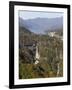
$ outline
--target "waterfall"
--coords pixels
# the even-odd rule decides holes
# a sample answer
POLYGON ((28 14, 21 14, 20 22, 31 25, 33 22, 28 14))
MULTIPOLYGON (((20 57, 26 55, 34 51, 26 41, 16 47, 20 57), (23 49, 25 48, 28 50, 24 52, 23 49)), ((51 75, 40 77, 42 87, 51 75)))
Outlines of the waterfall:
POLYGON ((35 58, 39 60, 40 56, 39 53, 38 46, 36 46, 36 53, 35 58))
POLYGON ((37 45, 36 48, 35 59, 36 59, 35 64, 38 64, 39 62, 40 57, 38 47, 37 45))

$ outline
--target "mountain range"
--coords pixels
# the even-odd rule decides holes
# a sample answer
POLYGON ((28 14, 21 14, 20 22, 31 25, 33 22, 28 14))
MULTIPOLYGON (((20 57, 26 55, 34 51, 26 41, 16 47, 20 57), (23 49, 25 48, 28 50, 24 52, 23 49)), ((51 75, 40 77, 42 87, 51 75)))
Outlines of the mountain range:
POLYGON ((31 31, 32 32, 38 34, 44 34, 46 30, 47 31, 55 31, 56 30, 57 31, 63 28, 63 17, 51 18, 40 18, 40 17, 32 19, 28 19, 26 20, 20 17, 19 18, 19 27, 24 27, 31 31))

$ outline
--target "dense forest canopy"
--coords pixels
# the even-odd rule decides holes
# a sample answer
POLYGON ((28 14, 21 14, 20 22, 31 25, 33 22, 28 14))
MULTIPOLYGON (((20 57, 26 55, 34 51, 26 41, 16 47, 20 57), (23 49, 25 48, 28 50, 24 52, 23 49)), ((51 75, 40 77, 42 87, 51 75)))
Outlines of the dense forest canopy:
MULTIPOLYGON (((20 27, 19 30, 19 77, 20 79, 33 78, 37 78, 52 77, 62 77, 63 75, 63 40, 62 40, 59 38, 55 37, 51 37, 46 34, 42 35, 43 34, 36 34, 32 32, 26 28, 24 27, 20 27), (30 49, 30 48, 23 46, 29 44, 29 45, 34 43, 37 42, 38 44, 40 57, 39 62, 36 66, 35 63, 36 60, 34 56, 35 55, 34 53, 34 49, 30 49)), ((59 37, 63 36, 63 35, 62 28, 61 30, 57 31, 59 32, 55 31, 56 33, 56 35, 61 36, 59 37)))

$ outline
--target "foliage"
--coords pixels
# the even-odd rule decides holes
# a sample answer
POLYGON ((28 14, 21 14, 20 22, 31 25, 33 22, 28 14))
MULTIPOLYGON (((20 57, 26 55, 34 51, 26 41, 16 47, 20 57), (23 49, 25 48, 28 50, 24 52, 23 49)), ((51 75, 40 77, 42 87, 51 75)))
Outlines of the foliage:
MULTIPOLYGON (((22 79, 38 78, 54 77, 62 77, 63 75, 63 42, 60 38, 52 37, 48 36, 47 34, 45 35, 38 35, 31 33, 26 33, 28 32, 22 33, 24 31, 22 31, 18 34, 20 34, 19 37, 20 35, 19 39, 19 43, 20 47, 19 48, 19 78, 22 79), (23 45, 26 43, 32 43, 33 41, 37 41, 38 43, 40 58, 39 63, 36 65, 34 64, 35 60, 32 53, 34 52, 29 50, 29 49, 24 47, 23 45), (59 65, 59 73, 57 76, 58 68, 58 63, 59 65)), ((57 34, 62 35, 62 30, 61 32, 57 32, 57 34)))

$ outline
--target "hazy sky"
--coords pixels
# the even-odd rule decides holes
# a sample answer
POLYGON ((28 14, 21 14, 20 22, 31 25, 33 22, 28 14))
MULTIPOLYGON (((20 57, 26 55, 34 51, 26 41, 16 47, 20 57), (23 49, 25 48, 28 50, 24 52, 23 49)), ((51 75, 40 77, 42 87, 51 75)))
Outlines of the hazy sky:
POLYGON ((31 11, 19 11, 19 17, 22 17, 24 19, 31 19, 39 17, 42 18, 51 18, 62 17, 63 15, 63 13, 58 13, 60 12, 56 13, 58 12, 43 12, 31 11))

